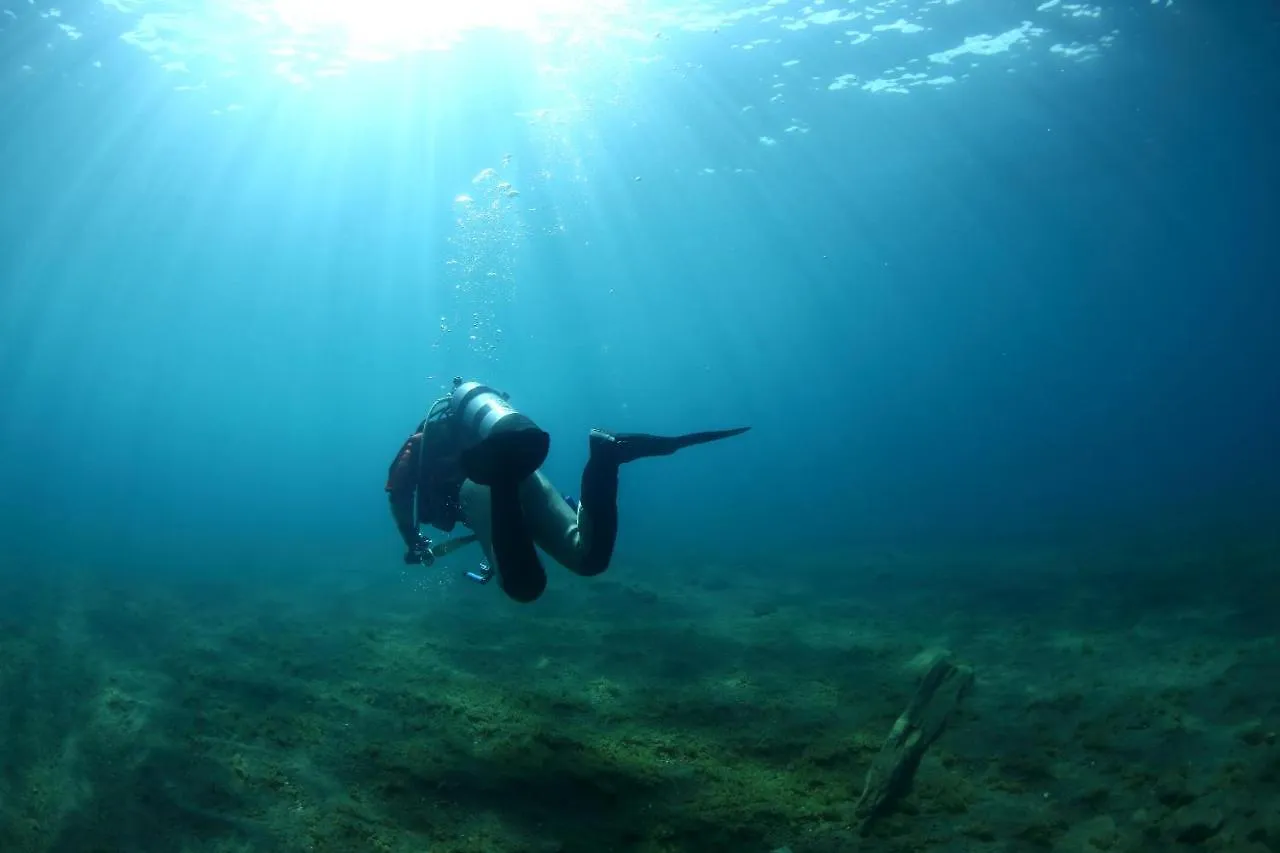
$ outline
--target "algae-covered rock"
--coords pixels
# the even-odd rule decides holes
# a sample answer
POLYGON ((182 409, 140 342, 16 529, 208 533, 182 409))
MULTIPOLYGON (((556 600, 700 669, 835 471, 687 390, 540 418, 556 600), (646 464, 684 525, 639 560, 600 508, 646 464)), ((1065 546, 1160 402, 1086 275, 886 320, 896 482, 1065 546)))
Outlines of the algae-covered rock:
POLYGON ((1280 850, 1280 814, 1273 808, 1265 807, 1238 821, 1233 817, 1231 822, 1234 835, 1245 843, 1251 845, 1261 845, 1271 851, 1280 850))
POLYGON ((1275 730, 1266 726, 1260 721, 1255 720, 1237 729, 1237 738, 1243 743, 1249 746, 1271 746, 1277 742, 1277 734, 1275 730))
POLYGON ((1040 848, 1051 849, 1063 835, 1068 828, 1062 821, 1045 815, 1033 816, 1031 820, 1015 832, 1016 838, 1029 845, 1040 848))
POLYGON ((1199 844, 1211 838, 1220 832, 1225 822, 1223 814, 1218 808, 1205 804, 1192 804, 1176 810, 1165 820, 1165 828, 1169 836, 1177 842, 1187 844, 1199 844))
POLYGON ((1200 787, 1189 780, 1184 772, 1176 772, 1163 774, 1156 783, 1155 794, 1158 801, 1168 808, 1176 810, 1195 802, 1202 794, 1200 787))
POLYGON ((1111 816, 1103 815, 1079 823, 1071 827, 1053 846, 1054 853, 1101 853, 1115 848, 1119 835, 1115 821, 1111 816))

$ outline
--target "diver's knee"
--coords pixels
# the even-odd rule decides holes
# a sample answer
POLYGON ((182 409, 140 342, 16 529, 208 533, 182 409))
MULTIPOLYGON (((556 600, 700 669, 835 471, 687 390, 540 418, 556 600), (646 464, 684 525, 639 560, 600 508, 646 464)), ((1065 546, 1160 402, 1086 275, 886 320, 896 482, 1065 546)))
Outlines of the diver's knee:
POLYGON ((588 555, 577 561, 576 565, 570 567, 573 572, 581 576, 588 577, 598 576, 607 570, 610 562, 608 558, 603 558, 588 555))

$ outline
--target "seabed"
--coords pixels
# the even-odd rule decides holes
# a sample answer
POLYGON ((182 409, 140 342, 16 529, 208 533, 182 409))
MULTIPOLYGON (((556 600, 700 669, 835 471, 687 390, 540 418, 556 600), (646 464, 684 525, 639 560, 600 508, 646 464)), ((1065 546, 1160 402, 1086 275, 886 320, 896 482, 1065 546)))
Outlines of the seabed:
POLYGON ((1280 550, 1236 546, 1167 553, 875 553, 790 556, 760 567, 671 556, 646 564, 621 560, 601 579, 579 579, 554 567, 545 599, 523 608, 460 578, 463 561, 403 576, 383 565, 320 565, 304 578, 229 567, 225 576, 178 579, 5 562, 0 591, 0 852, 233 853, 252 851, 447 853, 878 851, 980 851, 1278 853, 1280 841, 1280 550), (863 832, 855 808, 868 768, 929 664, 945 652, 975 671, 972 687, 920 763, 910 794, 863 832))

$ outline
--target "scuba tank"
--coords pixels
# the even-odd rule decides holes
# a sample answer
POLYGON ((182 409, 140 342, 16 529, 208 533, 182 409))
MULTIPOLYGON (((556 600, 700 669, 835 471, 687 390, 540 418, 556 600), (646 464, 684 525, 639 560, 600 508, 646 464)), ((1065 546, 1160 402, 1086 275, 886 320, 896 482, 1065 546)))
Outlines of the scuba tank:
POLYGON ((463 381, 460 377, 454 379, 449 405, 455 432, 461 450, 461 464, 467 477, 478 484, 487 486, 517 484, 535 472, 548 456, 550 436, 525 415, 515 410, 508 402, 509 396, 479 382, 463 381))

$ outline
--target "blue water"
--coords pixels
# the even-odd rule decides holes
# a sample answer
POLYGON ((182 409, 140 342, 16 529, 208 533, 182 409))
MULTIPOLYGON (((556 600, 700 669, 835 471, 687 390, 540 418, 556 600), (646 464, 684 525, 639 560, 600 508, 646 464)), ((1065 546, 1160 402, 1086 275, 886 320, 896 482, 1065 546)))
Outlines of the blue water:
POLYGON ((0 22, 0 368, 4 538, 13 546, 92 554, 94 559, 208 561, 258 545, 278 555, 365 548, 370 565, 399 556, 380 487, 390 455, 454 374, 501 386, 554 436, 548 472, 564 491, 574 491, 591 426, 671 432, 751 423, 749 438, 626 471, 623 552, 663 538, 714 551, 882 541, 1004 540, 1218 524, 1266 529, 1280 508, 1280 378, 1277 124, 1276 23, 1272 6, 1128 3, 1036 9, 1036 3, 885 5, 881 17, 813 24, 795 3, 743 12, 646 9, 630 39, 604 32, 575 46, 535 46, 519 32, 467 31, 451 50, 396 53, 325 76, 273 68, 281 35, 251 31, 234 4, 214 18, 184 4, 154 7, 179 22, 156 30, 149 3, 62 6, 7 0, 0 22), (521 193, 488 219, 459 214, 455 198, 490 167, 521 193), (1004 35, 998 48, 939 58, 971 37, 1004 35), (467 275, 450 265, 469 250, 481 260, 467 275), (926 27, 921 33, 871 27, 896 20, 926 27))

